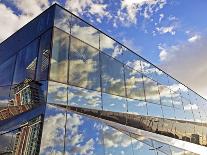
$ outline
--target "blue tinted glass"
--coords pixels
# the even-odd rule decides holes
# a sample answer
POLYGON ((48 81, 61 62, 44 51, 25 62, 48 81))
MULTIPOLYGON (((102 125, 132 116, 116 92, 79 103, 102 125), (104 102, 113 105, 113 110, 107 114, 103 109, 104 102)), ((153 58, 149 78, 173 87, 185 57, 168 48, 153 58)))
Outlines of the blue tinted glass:
POLYGON ((52 31, 50 28, 50 30, 43 34, 40 39, 39 53, 38 58, 37 70, 36 75, 36 79, 39 80, 47 80, 48 78, 48 74, 49 60, 51 49, 51 43, 52 31))
POLYGON ((0 64, 0 76, 1 74, 0 79, 0 84, 1 86, 6 85, 10 85, 12 83, 13 73, 14 69, 15 61, 16 56, 14 56, 2 64, 0 64), (9 68, 9 72, 8 70, 9 68))
POLYGON ((15 70, 14 74, 13 83, 16 84, 21 82, 25 80, 26 79, 32 79, 32 81, 35 77, 36 65, 37 61, 38 47, 39 40, 36 40, 34 41, 18 53, 16 61, 15 70))

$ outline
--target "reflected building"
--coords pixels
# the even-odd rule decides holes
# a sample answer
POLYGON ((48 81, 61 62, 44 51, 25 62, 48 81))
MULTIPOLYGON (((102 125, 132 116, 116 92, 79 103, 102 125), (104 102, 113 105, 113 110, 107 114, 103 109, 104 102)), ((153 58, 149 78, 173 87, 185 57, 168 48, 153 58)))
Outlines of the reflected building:
POLYGON ((57 154, 86 155, 90 154, 105 155, 132 155, 136 154, 159 155, 179 155, 207 154, 207 101, 198 94, 128 48, 95 27, 58 5, 54 4, 37 17, 0 44, 0 128, 0 154, 23 155, 37 155, 57 154))

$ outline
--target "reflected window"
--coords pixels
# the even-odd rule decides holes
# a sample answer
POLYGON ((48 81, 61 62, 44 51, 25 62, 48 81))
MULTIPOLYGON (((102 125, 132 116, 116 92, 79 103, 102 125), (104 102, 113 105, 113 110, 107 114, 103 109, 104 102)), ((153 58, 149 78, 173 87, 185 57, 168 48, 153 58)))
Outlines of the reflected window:
POLYGON ((70 53, 69 60, 70 58, 69 80, 69 84, 76 86, 82 87, 83 88, 87 88, 95 90, 100 90, 100 79, 99 52, 98 50, 84 43, 79 40, 72 37, 71 38, 71 42, 70 53))
POLYGON ((163 117, 161 106, 162 105, 153 104, 149 103, 147 104, 148 114, 149 116, 162 117, 163 117))
POLYGON ((69 86, 68 95, 68 104, 72 106, 82 107, 86 108, 97 109, 102 109, 101 98, 101 92, 94 91, 85 89, 84 88, 80 88, 72 86, 69 86))
POLYGON ((102 74, 101 72, 102 80, 102 91, 106 93, 122 96, 126 96, 125 95, 124 78, 123 65, 119 62, 112 58, 102 53, 101 54, 101 66, 102 74))
POLYGON ((126 86, 127 98, 142 100, 145 100, 144 89, 144 85, 143 81, 142 74, 138 72, 127 67, 125 67, 125 76, 126 86))
POLYGON ((49 103, 62 104, 67 105, 67 87, 68 87, 67 85, 55 82, 49 81, 48 86, 47 102, 49 103))
POLYGON ((14 56, 12 57, 8 60, 5 62, 1 64, 0 65, 0 75, 1 73, 0 80, 0 86, 9 85, 11 85, 12 81, 15 62, 16 56, 14 56), (9 72, 8 70, 9 68, 9 72))
POLYGON ((78 38, 79 39, 90 44, 91 45, 96 48, 99 49, 99 31, 93 27, 89 25, 85 22, 77 17, 73 16, 72 15, 71 28, 71 35, 78 38))
POLYGON ((105 154, 108 155, 132 155, 133 153, 131 142, 131 137, 119 131, 108 126, 104 126, 103 129, 104 140, 105 150, 105 154))
POLYGON ((148 102, 159 104, 160 104, 160 95, 159 95, 157 82, 154 81, 144 76, 144 78, 143 76, 145 90, 146 100, 148 102))
POLYGON ((147 103, 145 102, 140 101, 131 99, 127 99, 128 107, 128 112, 133 114, 144 115, 146 116, 147 114, 147 103))
POLYGON ((48 78, 48 72, 49 60, 51 48, 51 43, 52 31, 51 29, 45 33, 41 36, 40 43, 38 59, 37 70, 36 75, 36 79, 39 80, 47 80, 48 78))
POLYGON ((15 70, 14 74, 13 83, 16 84, 22 82, 26 79, 30 79, 34 80, 35 76, 36 67, 37 61, 38 48, 39 40, 36 40, 19 52, 17 56, 15 70))
POLYGON ((52 54, 50 64, 51 62, 50 73, 50 79, 56 81, 64 83, 67 83, 68 63, 68 59, 69 41, 69 35, 55 28, 54 27, 53 38, 53 43, 52 54))
POLYGON ((108 111, 121 112, 127 112, 127 103, 125 98, 113 95, 103 93, 102 96, 103 109, 108 111))
POLYGON ((157 81, 159 70, 156 68, 158 67, 156 67, 150 63, 143 59, 141 61, 142 70, 143 74, 144 74, 152 79, 157 81))
POLYGON ((95 120, 82 115, 79 115, 74 113, 68 112, 67 114, 66 133, 65 144, 65 148, 66 154, 75 155, 87 155, 91 154, 98 155, 104 155, 104 150, 103 139, 102 130, 103 126, 101 122, 95 120))

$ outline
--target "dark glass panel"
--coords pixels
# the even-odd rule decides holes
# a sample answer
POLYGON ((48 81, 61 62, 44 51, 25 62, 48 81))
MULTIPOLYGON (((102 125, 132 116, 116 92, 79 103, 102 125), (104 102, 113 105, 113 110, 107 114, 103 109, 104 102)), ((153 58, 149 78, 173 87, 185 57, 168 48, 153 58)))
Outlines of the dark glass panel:
POLYGON ((75 37, 76 37, 81 40, 88 43, 94 47, 98 49, 99 49, 99 31, 83 21, 78 18, 74 16, 72 16, 71 27, 71 34, 75 37))
POLYGON ((102 83, 102 91, 107 93, 116 95, 125 96, 125 92, 124 79, 123 65, 114 59, 102 53, 101 54, 101 67, 102 73, 101 71, 102 83))
POLYGON ((75 87, 73 86, 69 86, 68 93, 68 104, 72 106, 88 108, 95 109, 102 109, 101 96, 101 92, 89 90, 82 88, 75 87))
POLYGON ((48 72, 49 62, 51 47, 51 43, 52 31, 51 29, 49 30, 41 36, 40 41, 39 53, 38 58, 37 70, 36 75, 36 79, 39 80, 47 80, 48 78, 48 72))
POLYGON ((157 82, 154 81, 144 76, 143 78, 144 82, 145 91, 146 99, 147 102, 151 102, 153 103, 160 104, 160 96, 159 94, 157 82))
POLYGON ((83 115, 79 115, 68 111, 67 116, 66 132, 65 145, 65 154, 76 155, 87 155, 91 154, 98 155, 103 155, 104 153, 103 137, 102 132, 103 125, 101 122, 83 115))
POLYGON ((0 76, 1 74, 0 79, 0 86, 9 85, 11 85, 13 76, 15 62, 16 56, 11 57, 9 60, 8 60, 1 64, 0 65, 0 76), (9 68, 9 72, 8 70, 9 68))
POLYGON ((144 89, 144 85, 143 81, 142 74, 138 72, 127 67, 125 67, 125 76, 126 86, 127 98, 142 100, 145 100, 144 89))
POLYGON ((70 54, 69 58, 70 60, 69 79, 69 84, 80 87, 87 88, 95 90, 100 90, 100 75, 99 56, 99 51, 96 49, 90 46, 75 38, 71 37, 71 41, 70 54))
POLYGON ((62 104, 67 105, 67 87, 68 87, 67 85, 55 82, 49 81, 48 87, 47 102, 49 103, 62 104))
POLYGON ((10 99, 10 94, 11 90, 10 92, 10 86, 3 86, 5 87, 0 87, 0 108, 5 107, 7 107, 10 102, 9 102, 11 98, 10 99))
POLYGON ((30 79, 34 80, 35 76, 36 69, 37 59, 39 40, 35 40, 18 53, 16 61, 15 70, 13 80, 13 84, 16 84, 22 82, 26 79, 30 79))
POLYGON ((105 154, 108 155, 112 155, 110 154, 117 155, 132 155, 133 153, 131 142, 131 137, 113 128, 108 126, 104 126, 103 129, 104 140, 105 150, 105 154))
POLYGON ((3 62, 8 59, 13 55, 23 48, 24 46, 28 44, 33 40, 38 37, 42 33, 47 30, 51 27, 53 26, 54 16, 54 7, 51 7, 51 8, 42 13, 42 14, 33 20, 28 23, 15 33, 6 40, 0 45, 0 51, 1 55, 0 58, 0 62, 3 62))
POLYGON ((45 112, 44 122, 43 129, 42 138, 41 140, 40 155, 51 154, 62 154, 64 151, 64 144, 65 130, 66 118, 66 114, 65 110, 56 107, 51 105, 47 105, 45 112))
POLYGON ((109 111, 122 112, 127 112, 127 105, 126 98, 121 97, 113 95, 103 93, 102 96, 103 110, 109 111))
POLYGON ((68 60, 69 42, 69 35, 55 28, 54 27, 53 38, 53 43, 52 54, 50 64, 51 62, 50 71, 50 79, 58 82, 67 83, 68 67, 68 60))
POLYGON ((19 155, 26 154, 28 155, 39 154, 40 144, 41 135, 42 131, 42 116, 38 116, 28 121, 23 124, 18 128, 16 128, 5 133, 0 135, 0 154, 3 155, 19 155))

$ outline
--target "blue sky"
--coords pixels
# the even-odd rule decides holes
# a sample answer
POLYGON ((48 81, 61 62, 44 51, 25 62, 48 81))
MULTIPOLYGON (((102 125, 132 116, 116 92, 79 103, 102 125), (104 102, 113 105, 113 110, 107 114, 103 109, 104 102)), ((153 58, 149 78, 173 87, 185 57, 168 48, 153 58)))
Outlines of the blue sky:
POLYGON ((205 59, 207 56, 205 45, 207 42, 207 26, 206 13, 207 1, 203 0, 122 0, 118 1, 110 0, 42 0, 0 0, 0 42, 5 39, 29 21, 55 2, 60 4, 108 34, 153 63, 157 65, 173 76, 201 94, 207 98, 207 90, 206 83, 207 75, 207 62, 205 59))

